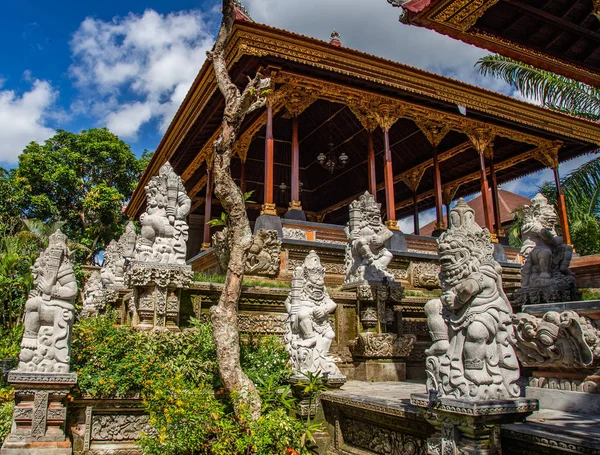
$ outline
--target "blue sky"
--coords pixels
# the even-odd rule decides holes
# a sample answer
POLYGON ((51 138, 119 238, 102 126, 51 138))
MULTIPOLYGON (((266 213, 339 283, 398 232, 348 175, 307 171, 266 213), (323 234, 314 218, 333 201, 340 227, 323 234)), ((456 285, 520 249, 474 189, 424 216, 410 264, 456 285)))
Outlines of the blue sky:
MULTIPOLYGON (((133 151, 138 155, 145 149, 154 150, 202 64, 218 27, 220 1, 198 0, 144 1, 130 0, 94 2, 24 0, 5 3, 0 24, 0 167, 14 167, 22 150, 31 139, 42 142, 60 128, 71 131, 106 126, 131 145, 133 151)), ((244 0, 253 20, 325 40, 334 28, 340 33, 343 45, 391 59, 513 96, 517 96, 505 83, 478 75, 473 66, 477 60, 488 52, 421 28, 398 23, 399 11, 382 0, 244 0)), ((552 177, 548 170, 505 185, 505 189, 532 196, 539 184, 552 177)), ((584 157, 561 166, 562 176, 588 158, 584 157)), ((423 213, 421 224, 428 222, 432 215, 423 213)), ((411 229, 412 221, 406 220, 407 232, 411 229)))

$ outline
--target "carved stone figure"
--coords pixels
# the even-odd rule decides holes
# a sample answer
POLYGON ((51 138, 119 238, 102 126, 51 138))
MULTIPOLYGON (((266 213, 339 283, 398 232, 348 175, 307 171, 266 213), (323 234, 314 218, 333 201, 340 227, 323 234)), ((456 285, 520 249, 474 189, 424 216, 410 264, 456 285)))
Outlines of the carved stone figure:
POLYGON ((573 372, 578 372, 597 363, 600 353, 600 332, 589 318, 580 315, 574 311, 565 311, 561 313, 550 311, 539 317, 525 313, 519 313, 513 316, 516 334, 516 353, 523 366, 530 367, 543 367, 549 369, 571 370, 573 372))
POLYGON ((101 272, 95 270, 90 276, 86 282, 83 293, 83 306, 81 312, 81 317, 92 317, 97 315, 106 307, 106 290, 104 287, 101 277, 101 272))
POLYGON ((334 376, 342 376, 333 359, 328 355, 330 346, 335 336, 333 329, 329 322, 329 314, 334 312, 337 306, 329 296, 324 283, 325 270, 322 266, 319 258, 315 251, 310 251, 301 267, 296 267, 292 281, 292 289, 285 302, 286 308, 289 316, 286 325, 286 332, 284 336, 292 367, 295 372, 301 374, 319 372, 323 374, 334 376))
POLYGON ((107 247, 104 256, 104 265, 101 271, 102 281, 106 288, 119 288, 124 286, 124 282, 125 266, 127 261, 134 259, 135 255, 136 235, 134 223, 130 221, 127 225, 125 231, 118 241, 112 240, 107 247))
POLYGON ((482 229, 474 222, 474 211, 461 198, 450 214, 450 228, 438 238, 441 268, 440 277, 442 293, 440 298, 429 301, 425 307, 428 325, 433 344, 427 351, 426 369, 428 376, 428 389, 437 391, 438 395, 472 400, 517 398, 520 389, 516 383, 519 378, 519 367, 513 346, 514 334, 512 323, 512 308, 502 289, 501 268, 493 257, 493 247, 488 229, 482 229))
POLYGON ((385 280, 393 280, 393 276, 386 270, 393 256, 384 245, 394 234, 381 222, 380 204, 376 203, 374 197, 370 193, 366 192, 350 204, 350 219, 344 230, 348 239, 345 254, 345 284, 368 281, 373 282, 381 282, 385 280))
POLYGON ((34 280, 34 290, 30 294, 25 306, 24 336, 22 340, 17 371, 28 372, 48 372, 69 373, 71 329, 74 315, 74 299, 77 292, 77 285, 66 242, 67 237, 58 229, 49 239, 49 246, 40 255, 32 268, 34 280))
POLYGON ((186 220, 191 207, 191 201, 187 194, 181 178, 175 172, 168 162, 161 167, 158 176, 152 177, 145 188, 147 199, 147 211, 140 216, 141 232, 136 244, 136 260, 146 262, 153 262, 167 264, 185 264, 188 234, 189 229, 186 220))
MULTIPOLYGON (((278 239, 277 230, 271 230, 259 229, 252 239, 252 244, 249 249, 245 265, 245 274, 276 277, 279 273, 281 258, 281 248, 282 242, 278 239)), ((228 229, 226 228, 212 235, 212 243, 222 271, 226 272, 229 261, 228 229)))
POLYGON ((521 251, 524 263, 521 269, 522 287, 515 293, 514 300, 517 305, 579 300, 581 296, 577 290, 574 277, 569 267, 573 251, 571 246, 563 244, 563 238, 556 234, 555 228, 557 217, 554 209, 543 195, 537 194, 531 201, 530 205, 523 208, 524 223, 522 230, 523 245, 521 251))

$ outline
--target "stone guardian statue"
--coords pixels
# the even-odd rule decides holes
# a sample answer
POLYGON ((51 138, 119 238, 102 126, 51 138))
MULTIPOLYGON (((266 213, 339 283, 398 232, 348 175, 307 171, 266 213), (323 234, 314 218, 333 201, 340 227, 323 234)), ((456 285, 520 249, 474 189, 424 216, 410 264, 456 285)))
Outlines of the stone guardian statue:
POLYGON ((325 270, 322 266, 319 257, 313 250, 306 257, 302 266, 296 267, 292 280, 292 289, 285 302, 285 306, 288 313, 285 336, 286 348, 290 355, 290 360, 294 372, 299 374, 312 373, 319 373, 329 376, 342 376, 334 361, 329 355, 329 349, 335 337, 334 331, 329 321, 329 315, 335 311, 337 306, 330 297, 325 286, 325 270))
POLYGON ((536 304, 580 300, 581 296, 576 287, 574 277, 569 267, 573 252, 572 247, 563 243, 563 239, 555 231, 557 216, 553 208, 542 194, 537 194, 531 201, 530 205, 523 208, 524 223, 522 229, 523 244, 521 250, 523 264, 521 269, 522 287, 514 295, 514 303, 519 306, 526 304, 536 304))
POLYGON ((474 211, 461 198, 458 203, 450 212, 450 228, 438 238, 441 269, 440 278, 442 290, 441 297, 430 301, 425 305, 428 327, 434 344, 426 351, 426 370, 428 377, 428 389, 436 391, 439 397, 451 397, 469 400, 486 400, 517 398, 520 392, 517 382, 519 378, 519 367, 513 346, 514 336, 512 321, 512 308, 502 288, 501 267, 493 258, 493 247, 488 229, 482 229, 474 222, 474 211))

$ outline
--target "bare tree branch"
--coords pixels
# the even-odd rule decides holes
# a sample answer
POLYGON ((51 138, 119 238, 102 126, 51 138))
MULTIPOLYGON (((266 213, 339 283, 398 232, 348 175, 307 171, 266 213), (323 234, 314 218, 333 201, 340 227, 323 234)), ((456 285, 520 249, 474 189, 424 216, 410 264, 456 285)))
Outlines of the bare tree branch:
POLYGON ((207 54, 212 61, 218 86, 225 99, 225 108, 222 123, 222 132, 213 144, 214 152, 213 168, 215 183, 214 191, 227 215, 228 241, 231 251, 224 288, 218 304, 211 309, 211 319, 217 351, 220 377, 226 390, 232 396, 235 413, 239 420, 243 412, 247 412, 253 421, 261 416, 261 401, 256 388, 241 368, 240 361, 239 334, 237 309, 248 251, 252 242, 252 237, 243 194, 232 178, 230 167, 234 144, 245 116, 250 112, 263 107, 266 101, 265 93, 270 85, 270 80, 256 75, 241 92, 229 76, 225 59, 225 50, 234 25, 235 15, 233 0, 223 0, 223 16, 221 25, 213 51, 207 54))

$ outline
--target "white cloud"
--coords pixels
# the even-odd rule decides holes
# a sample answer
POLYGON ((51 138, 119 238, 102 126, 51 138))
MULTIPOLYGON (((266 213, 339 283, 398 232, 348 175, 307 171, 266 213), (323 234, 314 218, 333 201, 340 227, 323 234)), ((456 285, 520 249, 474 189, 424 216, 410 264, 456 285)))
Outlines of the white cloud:
POLYGON ((174 12, 164 16, 149 8, 141 15, 130 14, 125 17, 114 17, 111 22, 87 17, 75 33, 71 42, 74 62, 69 71, 84 95, 71 106, 76 111, 86 110, 96 117, 111 130, 125 138, 135 140, 139 129, 150 120, 157 120, 160 131, 164 132, 192 83, 213 41, 211 18, 215 11, 204 14, 198 11, 174 12))
POLYGON ((20 95, 12 90, 0 90, 0 163, 5 163, 9 165, 16 164, 18 156, 31 141, 43 142, 54 134, 54 130, 46 125, 46 120, 51 113, 50 111, 58 94, 47 81, 33 80, 31 89, 20 95))

